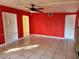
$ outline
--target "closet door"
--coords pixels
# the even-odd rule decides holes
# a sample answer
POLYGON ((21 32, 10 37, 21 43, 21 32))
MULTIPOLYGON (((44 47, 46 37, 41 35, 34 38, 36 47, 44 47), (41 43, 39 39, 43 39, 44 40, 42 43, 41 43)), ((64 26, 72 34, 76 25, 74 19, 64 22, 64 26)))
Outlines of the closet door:
POLYGON ((3 19, 4 29, 5 41, 7 43, 14 42, 12 41, 18 40, 18 36, 17 23, 17 15, 12 13, 3 12, 2 15, 3 13, 3 19))
POLYGON ((23 36, 25 37, 29 35, 29 17, 25 15, 22 16, 23 24, 23 36))

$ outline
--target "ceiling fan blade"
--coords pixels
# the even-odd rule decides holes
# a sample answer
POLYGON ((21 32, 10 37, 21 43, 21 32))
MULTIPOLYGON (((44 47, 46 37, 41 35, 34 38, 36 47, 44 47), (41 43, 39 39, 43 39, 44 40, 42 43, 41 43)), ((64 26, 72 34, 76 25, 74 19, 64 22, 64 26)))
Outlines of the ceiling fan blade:
POLYGON ((24 7, 29 9, 31 8, 28 7, 24 7))
POLYGON ((37 8, 37 10, 44 10, 44 8, 37 8))
POLYGON ((43 11, 37 10, 37 12, 43 13, 43 11))
POLYGON ((44 12, 40 10, 44 10, 44 8, 37 8, 33 7, 36 5, 32 4, 31 5, 30 9, 29 7, 24 7, 27 8, 31 11, 43 13, 44 12))

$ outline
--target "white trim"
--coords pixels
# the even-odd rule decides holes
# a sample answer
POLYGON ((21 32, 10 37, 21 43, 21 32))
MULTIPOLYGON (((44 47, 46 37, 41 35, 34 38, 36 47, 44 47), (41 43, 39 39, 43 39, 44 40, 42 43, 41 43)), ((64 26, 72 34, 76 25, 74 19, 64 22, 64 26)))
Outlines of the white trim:
MULTIPOLYGON (((39 36, 48 38, 52 38, 61 39, 65 39, 61 37, 51 36, 46 35, 34 34, 29 34, 35 36, 39 36)), ((22 37, 20 38, 19 38, 16 40, 6 43, 0 45, 0 47, 2 47, 11 43, 18 40, 24 39, 26 37, 22 37)), ((28 35, 27 37, 29 37, 28 35)))
POLYGON ((0 45, 0 47, 2 47, 11 43, 24 38, 26 37, 22 37, 20 38, 19 38, 16 40, 5 43, 0 45))
POLYGON ((0 45, 0 47, 4 47, 4 46, 9 44, 15 41, 18 41, 16 40, 12 41, 11 41, 0 45))
POLYGON ((65 39, 63 37, 59 37, 53 36, 44 35, 36 34, 32 34, 30 35, 38 36, 50 38, 62 39, 65 39))
POLYGON ((9 44, 13 42, 18 41, 22 39, 27 38, 30 36, 28 35, 29 36, 19 38, 16 40, 5 43, 0 45, 0 47, 2 47, 9 44))

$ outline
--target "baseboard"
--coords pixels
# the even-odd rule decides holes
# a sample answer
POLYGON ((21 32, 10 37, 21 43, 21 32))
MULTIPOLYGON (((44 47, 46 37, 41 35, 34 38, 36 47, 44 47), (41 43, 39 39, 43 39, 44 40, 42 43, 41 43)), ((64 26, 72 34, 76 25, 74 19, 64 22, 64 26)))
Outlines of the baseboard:
POLYGON ((36 34, 32 34, 30 35, 38 36, 50 38, 62 39, 63 39, 65 38, 53 36, 44 35, 36 34))
MULTIPOLYGON (((62 39, 63 39, 65 38, 53 36, 44 35, 36 34, 31 34, 31 35, 44 37, 51 38, 62 39)), ((16 40, 6 43, 0 45, 0 48, 2 45, 2 47, 11 43, 18 40, 18 39, 21 40, 19 39, 24 39, 26 37, 22 37, 20 38, 19 38, 16 40)), ((29 37, 28 35, 27 37, 29 37)))
POLYGON ((24 38, 26 37, 22 37, 20 38, 19 38, 16 40, 6 43, 0 45, 0 47, 2 47, 11 43, 24 38))

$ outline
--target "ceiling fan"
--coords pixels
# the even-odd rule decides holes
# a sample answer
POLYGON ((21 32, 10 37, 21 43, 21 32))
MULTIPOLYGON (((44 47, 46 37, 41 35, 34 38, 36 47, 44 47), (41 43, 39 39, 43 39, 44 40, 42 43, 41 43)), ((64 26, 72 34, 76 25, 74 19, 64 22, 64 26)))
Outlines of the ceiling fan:
POLYGON ((31 7, 25 7, 31 10, 30 11, 34 12, 38 12, 43 13, 42 9, 43 10, 45 9, 43 8, 36 8, 34 4, 31 4, 31 7))

